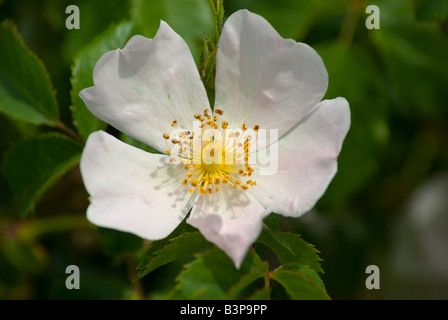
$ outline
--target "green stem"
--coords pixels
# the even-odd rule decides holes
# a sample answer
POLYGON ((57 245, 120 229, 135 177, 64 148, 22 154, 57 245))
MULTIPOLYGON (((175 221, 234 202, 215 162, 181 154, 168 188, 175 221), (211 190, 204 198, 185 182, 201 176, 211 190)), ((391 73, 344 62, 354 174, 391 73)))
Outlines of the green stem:
POLYGON ((223 17, 224 13, 223 0, 216 0, 216 4, 215 6, 214 0, 208 0, 213 20, 214 25, 215 37, 215 47, 218 44, 220 36, 222 29, 223 17))
POLYGON ((143 300, 146 298, 145 297, 142 284, 139 278, 137 281, 137 276, 135 260, 132 254, 128 252, 126 252, 125 257, 130 283, 132 287, 134 293, 134 297, 139 300, 143 300))
POLYGON ((81 137, 75 132, 72 130, 61 121, 58 121, 56 124, 56 128, 57 128, 65 133, 71 137, 78 141, 82 141, 81 137))
POLYGON ((61 216, 35 219, 21 223, 18 230, 17 236, 22 239, 31 241, 45 234, 65 231, 76 228, 92 228, 92 226, 86 219, 85 215, 70 215, 68 216, 61 216))
POLYGON ((348 47, 352 43, 356 28, 358 23, 359 17, 364 7, 364 0, 351 0, 349 3, 340 31, 338 39, 338 42, 348 47))

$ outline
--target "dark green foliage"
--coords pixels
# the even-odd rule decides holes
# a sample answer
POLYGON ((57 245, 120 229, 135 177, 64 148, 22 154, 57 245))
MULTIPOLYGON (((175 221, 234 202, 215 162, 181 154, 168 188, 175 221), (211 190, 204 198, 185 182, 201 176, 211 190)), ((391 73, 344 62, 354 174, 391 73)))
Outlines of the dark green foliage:
POLYGON ((63 136, 57 135, 47 135, 37 138, 30 139, 19 143, 6 155, 3 165, 3 174, 8 182, 11 189, 20 204, 20 213, 22 217, 34 209, 36 203, 43 195, 61 176, 78 163, 82 150, 82 146, 75 142, 63 136))
POLYGON ((0 24, 0 63, 0 111, 15 119, 29 122, 35 124, 45 124, 54 126, 58 121, 59 116, 57 103, 49 77, 41 61, 26 47, 12 22, 6 21, 0 24))
POLYGON ((448 5, 446 0, 342 1, 250 0, 225 0, 223 11, 219 0, 189 0, 77 1, 81 14, 81 30, 65 29, 65 8, 72 2, 56 0, 5 0, 0 2, 0 165, 0 299, 98 299, 121 298, 220 299, 318 299, 389 298, 394 289, 411 298, 448 298, 446 278, 435 276, 431 283, 420 277, 406 279, 406 272, 421 264, 433 253, 443 256, 447 246, 433 246, 404 236, 405 242, 421 255, 406 265, 405 253, 394 251, 398 242, 396 228, 412 203, 414 190, 431 177, 441 175, 448 167, 446 142, 448 123, 448 27, 448 5), (153 38, 162 19, 184 38, 190 48, 212 104, 216 56, 220 31, 227 16, 239 9, 246 9, 264 16, 283 37, 310 44, 321 55, 329 74, 329 86, 325 98, 345 97, 351 105, 351 127, 338 160, 338 173, 311 214, 295 219, 272 215, 265 219, 266 228, 248 253, 240 269, 220 250, 203 238, 199 232, 184 222, 166 239, 147 243, 133 235, 112 230, 94 228, 85 218, 88 198, 77 167, 85 141, 91 132, 105 128, 127 143, 152 153, 156 150, 110 128, 90 113, 79 96, 80 90, 93 85, 92 72, 97 61, 107 51, 122 48, 134 33, 153 38), (64 285, 66 267, 70 264, 80 265, 83 290, 68 292, 64 285), (366 291, 364 284, 367 264, 381 265, 381 291, 366 291), (372 4, 380 8, 380 29, 367 30, 365 7, 372 4), (387 274, 387 268, 395 265, 404 266, 402 283, 387 274))

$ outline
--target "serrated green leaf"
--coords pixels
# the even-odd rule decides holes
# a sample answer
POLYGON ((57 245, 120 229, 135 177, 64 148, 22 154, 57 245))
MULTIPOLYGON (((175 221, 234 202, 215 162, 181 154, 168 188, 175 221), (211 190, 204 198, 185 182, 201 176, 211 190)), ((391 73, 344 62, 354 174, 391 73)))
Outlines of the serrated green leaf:
POLYGON ((213 21, 207 1, 201 0, 162 0, 156 1, 138 0, 134 0, 132 4, 131 15, 136 24, 139 29, 139 33, 151 38, 155 35, 161 20, 167 22, 187 43, 191 51, 195 61, 199 61, 199 57, 201 52, 202 34, 213 30, 213 21))
POLYGON ((186 232, 176 237, 172 238, 167 241, 157 241, 152 243, 150 248, 144 255, 137 269, 137 278, 141 278, 158 268, 166 264, 174 261, 194 254, 213 245, 205 239, 200 232, 186 232))
POLYGON ((264 288, 256 290, 250 295, 245 299, 247 300, 269 300, 270 298, 271 292, 271 288, 269 287, 264 287, 264 288))
POLYGON ((258 238, 257 242, 265 245, 271 249, 277 255, 279 260, 282 264, 291 263, 299 263, 303 265, 308 265, 313 269, 319 272, 323 273, 323 270, 320 264, 321 259, 318 255, 319 251, 312 245, 305 241, 297 234, 278 232, 265 232, 258 238))
POLYGON ((317 271, 311 268, 307 265, 303 265, 298 263, 287 263, 280 267, 283 270, 287 270, 300 272, 304 274, 307 277, 315 281, 317 285, 318 285, 325 289, 325 286, 317 271))
POLYGON ((41 137, 29 139, 21 142, 14 146, 5 156, 5 160, 3 164, 3 173, 12 191, 19 203, 21 216, 25 216, 28 213, 33 210, 37 202, 43 195, 61 176, 78 163, 82 150, 82 146, 71 140, 61 135, 49 135, 41 137))
POLYGON ((268 263, 264 261, 260 261, 260 262, 253 266, 248 273, 244 275, 229 289, 224 298, 225 299, 236 299, 241 292, 245 288, 256 280, 264 276, 269 271, 269 267, 268 263))
POLYGON ((260 260, 259 256, 254 251, 249 251, 240 269, 236 269, 233 263, 230 259, 223 251, 215 247, 201 254, 197 254, 195 260, 185 266, 185 267, 176 279, 178 283, 169 298, 174 299, 225 299, 237 297, 240 292, 251 283, 265 274, 267 270, 267 263, 260 260))
POLYGON ((281 267, 270 273, 270 279, 275 280, 283 286, 290 297, 295 300, 329 300, 330 298, 321 284, 315 281, 316 271, 304 266, 302 266, 300 270, 293 270, 287 267, 281 267))
POLYGON ((216 59, 218 48, 214 48, 212 52, 206 57, 204 65, 203 65, 201 77, 203 82, 209 90, 214 89, 214 78, 216 59))
POLYGON ((12 22, 7 21, 0 24, 0 63, 0 111, 15 119, 28 122, 34 124, 44 124, 54 126, 58 122, 59 114, 58 106, 48 73, 40 60, 27 48, 12 22))
POLYGON ((281 235, 272 231, 271 230, 271 229, 266 226, 268 225, 264 225, 264 231, 276 242, 290 253, 295 256, 296 256, 296 254, 288 242, 289 241, 284 240, 281 235))
POLYGON ((146 251, 142 256, 141 260, 137 266, 137 279, 141 278, 142 276, 146 275, 145 271, 147 266, 150 262, 150 261, 156 257, 155 252, 170 244, 172 240, 180 236, 185 233, 195 232, 196 230, 184 220, 180 224, 169 236, 163 239, 151 242, 148 249, 146 251))
POLYGON ((270 214, 270 215, 263 220, 264 226, 268 228, 273 232, 281 231, 280 230, 279 219, 280 215, 273 213, 270 214))
POLYGON ((108 51, 123 47, 131 34, 134 24, 130 22, 125 21, 116 25, 110 27, 77 55, 72 66, 72 73, 70 81, 72 86, 71 95, 71 107, 73 122, 81 137, 86 140, 90 133, 105 128, 106 124, 92 114, 86 107, 83 101, 79 96, 79 92, 84 89, 93 85, 93 70, 100 57, 108 51))

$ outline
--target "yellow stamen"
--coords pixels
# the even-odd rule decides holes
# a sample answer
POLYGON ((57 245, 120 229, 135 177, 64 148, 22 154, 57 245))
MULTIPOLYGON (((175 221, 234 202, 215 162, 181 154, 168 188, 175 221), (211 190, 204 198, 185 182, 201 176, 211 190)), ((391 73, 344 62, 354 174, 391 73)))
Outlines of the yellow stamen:
MULTIPOLYGON (((249 165, 250 155, 249 150, 252 144, 252 137, 256 140, 257 136, 246 136, 241 133, 249 129, 245 122, 241 127, 242 131, 237 130, 226 133, 229 126, 228 122, 219 118, 225 113, 222 109, 215 109, 213 116, 208 109, 204 109, 202 114, 193 114, 194 119, 201 121, 199 133, 177 128, 179 122, 175 120, 171 124, 175 129, 176 133, 175 138, 166 133, 162 134, 168 149, 166 153, 172 162, 182 163, 187 173, 180 181, 186 187, 188 192, 193 193, 196 189, 200 195, 208 195, 220 190, 219 183, 227 184, 236 189, 248 190, 248 188, 256 185, 255 181, 249 179, 243 184, 238 178, 251 176, 254 171, 249 165), (213 161, 204 160, 206 156, 213 161), (198 144, 197 139, 203 140, 198 144)), ((256 124, 252 129, 258 133, 260 126, 256 124)))

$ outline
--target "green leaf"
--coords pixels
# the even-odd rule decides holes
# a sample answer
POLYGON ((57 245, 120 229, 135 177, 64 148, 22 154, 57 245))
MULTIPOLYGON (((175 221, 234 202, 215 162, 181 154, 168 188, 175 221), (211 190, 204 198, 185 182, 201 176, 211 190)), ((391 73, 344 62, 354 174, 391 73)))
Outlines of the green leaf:
POLYGON ((3 174, 9 184, 11 190, 19 202, 21 216, 23 217, 28 213, 33 210, 37 202, 43 195, 61 176, 78 163, 82 150, 82 146, 71 140, 63 136, 54 134, 23 141, 14 146, 5 156, 5 160, 3 164, 3 174))
POLYGON ((282 264, 291 263, 299 263, 303 265, 307 265, 318 272, 324 273, 320 263, 321 259, 318 255, 319 251, 312 245, 303 240, 299 235, 290 233, 276 232, 267 231, 262 234, 257 241, 257 242, 265 245, 275 252, 279 260, 282 264))
POLYGON ((184 269, 179 275, 176 280, 178 283, 169 298, 174 299, 233 299, 238 298, 240 293, 249 285, 266 274, 268 267, 267 263, 261 260, 255 252, 249 251, 240 269, 236 269, 233 263, 230 259, 223 251, 215 247, 201 254, 197 254, 194 261, 186 265, 184 269))
POLYGON ((274 232, 279 231, 280 231, 279 220, 280 215, 273 213, 270 214, 270 215, 263 220, 265 228, 269 228, 269 230, 274 232))
POLYGON ((205 62, 201 69, 201 77, 203 82, 208 90, 213 90, 214 88, 214 76, 215 72, 216 56, 218 49, 214 48, 212 52, 206 57, 205 62))
POLYGON ((213 21, 215 32, 215 43, 217 44, 222 31, 223 18, 224 14, 223 0, 216 0, 216 4, 215 5, 215 0, 208 0, 209 6, 213 21))
POLYGON ((301 266, 298 270, 294 270, 294 268, 288 267, 281 267, 270 273, 270 279, 275 280, 283 286, 290 297, 295 300, 329 300, 330 298, 320 282, 316 282, 315 278, 317 275, 317 271, 305 266, 301 266))
POLYGON ((151 244, 150 248, 146 251, 142 260, 137 268, 137 278, 141 278, 158 268, 166 264, 192 255, 213 245, 205 239, 200 232, 187 232, 167 240, 156 241, 151 244))
POLYGON ((264 288, 256 290, 250 295, 245 299, 249 300, 269 300, 270 298, 271 292, 271 288, 269 287, 264 287, 264 288))
POLYGON ((325 286, 317 271, 311 268, 307 265, 303 265, 298 263, 288 263, 280 267, 284 270, 287 270, 300 272, 304 274, 307 277, 315 281, 317 285, 325 289, 325 286))
POLYGON ((55 126, 58 121, 59 116, 59 112, 55 96, 49 76, 40 60, 27 48, 12 22, 7 21, 0 24, 0 63, 0 111, 15 119, 28 122, 34 124, 43 124, 55 126))
POLYGON ((77 129, 80 136, 86 140, 90 133, 105 128, 106 124, 92 114, 87 108, 82 100, 79 96, 79 92, 84 89, 93 86, 93 70, 98 60, 108 51, 123 47, 130 36, 133 29, 133 23, 125 21, 110 27, 77 55, 72 66, 72 73, 70 81, 72 86, 71 95, 71 108, 73 119, 73 123, 77 129))
POLYGON ((248 273, 247 273, 240 278, 237 283, 233 284, 226 294, 224 299, 236 299, 241 292, 252 283, 256 280, 264 276, 269 271, 269 267, 268 263, 264 261, 260 261, 251 268, 248 273))
POLYGON ((288 251, 293 255, 296 256, 296 254, 293 250, 288 242, 281 236, 277 233, 273 232, 265 225, 264 231, 268 234, 270 235, 268 236, 278 244, 288 251))
POLYGON ((143 276, 148 273, 144 273, 148 264, 156 257, 155 252, 161 249, 172 242, 170 241, 180 236, 185 233, 191 233, 197 231, 184 220, 180 224, 169 236, 163 239, 151 242, 149 247, 143 255, 137 267, 137 278, 141 278, 143 276))
POLYGON ((161 20, 167 22, 173 30, 179 34, 187 43, 191 51, 195 61, 199 61, 199 57, 201 52, 202 36, 204 32, 208 32, 213 30, 213 21, 207 1, 203 0, 161 0, 157 1, 139 0, 134 0, 131 9, 131 16, 136 23, 139 33, 151 38, 155 35, 161 20))

